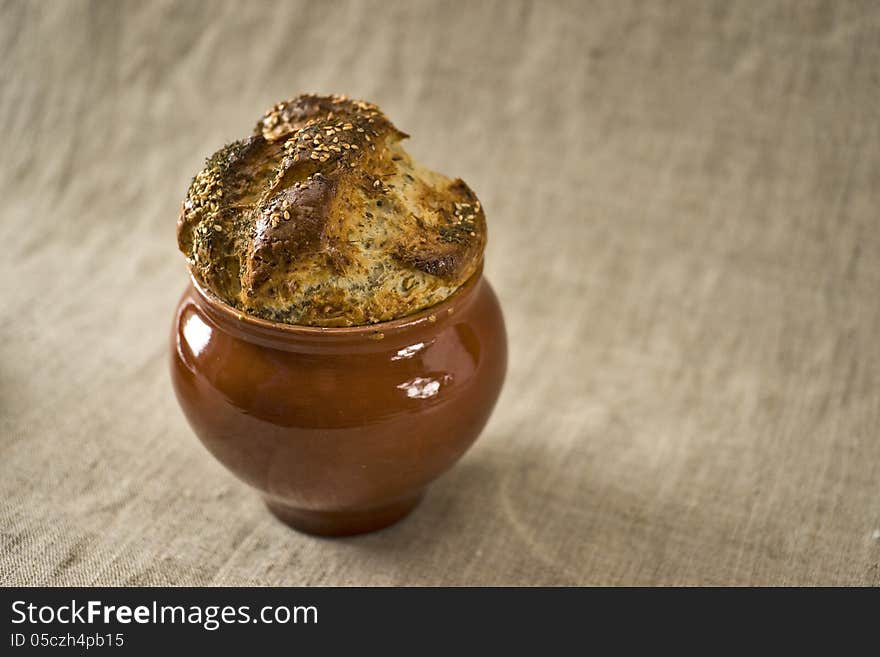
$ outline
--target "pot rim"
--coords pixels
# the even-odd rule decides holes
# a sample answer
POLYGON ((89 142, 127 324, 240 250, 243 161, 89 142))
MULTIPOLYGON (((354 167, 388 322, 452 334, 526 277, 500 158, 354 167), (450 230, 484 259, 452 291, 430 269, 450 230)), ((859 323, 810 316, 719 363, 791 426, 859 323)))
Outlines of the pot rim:
POLYGON ((396 333, 423 324, 429 323, 433 324, 453 314, 459 305, 472 297, 471 293, 482 278, 484 264, 482 258, 477 268, 471 276, 449 296, 438 303, 411 314, 395 319, 373 324, 342 327, 326 327, 292 324, 264 319, 237 309, 200 284, 188 265, 187 269, 192 287, 211 310, 219 314, 221 319, 232 322, 239 327, 255 329, 260 332, 276 333, 294 338, 326 337, 382 339, 386 333, 396 333))

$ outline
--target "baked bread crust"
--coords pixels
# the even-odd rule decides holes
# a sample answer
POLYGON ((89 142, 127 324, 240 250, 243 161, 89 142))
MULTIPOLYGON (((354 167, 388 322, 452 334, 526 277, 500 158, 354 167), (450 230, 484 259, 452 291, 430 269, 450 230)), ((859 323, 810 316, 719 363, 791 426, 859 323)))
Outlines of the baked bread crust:
POLYGON ((229 144, 210 157, 190 185, 177 224, 178 244, 197 280, 230 305, 255 316, 292 324, 333 327, 371 324, 410 315, 447 298, 479 269, 486 243, 486 221, 481 203, 463 180, 446 178, 415 163, 399 144, 408 135, 396 129, 376 105, 339 96, 304 95, 275 105, 261 117, 252 136, 229 144))

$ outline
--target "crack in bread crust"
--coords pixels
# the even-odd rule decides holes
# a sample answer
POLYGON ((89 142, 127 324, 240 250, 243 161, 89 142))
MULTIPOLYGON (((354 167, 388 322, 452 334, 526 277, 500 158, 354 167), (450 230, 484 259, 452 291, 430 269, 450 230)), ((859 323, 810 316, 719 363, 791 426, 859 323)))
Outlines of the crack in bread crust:
POLYGON ((479 199, 461 179, 450 179, 416 164, 399 143, 408 136, 394 127, 376 105, 339 96, 304 95, 275 105, 258 121, 253 135, 227 145, 210 157, 191 183, 178 220, 178 243, 198 281, 227 303, 247 313, 274 321, 313 326, 354 326, 386 321, 414 313, 450 297, 479 267, 486 244, 486 219, 479 199))

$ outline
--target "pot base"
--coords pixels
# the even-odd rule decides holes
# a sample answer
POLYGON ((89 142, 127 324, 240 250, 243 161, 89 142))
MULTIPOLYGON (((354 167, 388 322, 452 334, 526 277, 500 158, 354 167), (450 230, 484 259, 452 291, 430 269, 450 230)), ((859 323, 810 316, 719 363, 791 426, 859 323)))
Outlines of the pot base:
POLYGON ((384 506, 348 511, 317 511, 294 508, 275 501, 266 500, 267 507, 277 518, 292 528, 305 533, 321 536, 347 536, 375 531, 393 524, 407 516, 420 502, 425 493, 421 492, 414 496, 401 499, 384 506))

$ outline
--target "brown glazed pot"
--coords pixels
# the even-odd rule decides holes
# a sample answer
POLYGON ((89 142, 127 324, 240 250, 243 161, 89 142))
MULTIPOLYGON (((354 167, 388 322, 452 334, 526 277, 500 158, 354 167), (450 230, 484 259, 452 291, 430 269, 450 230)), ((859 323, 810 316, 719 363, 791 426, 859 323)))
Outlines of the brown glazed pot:
POLYGON ((171 337, 171 374, 177 397, 193 429, 210 452, 232 472, 263 495, 272 513, 296 529, 320 535, 347 535, 375 530, 401 519, 417 505, 429 483, 454 464, 473 443, 488 420, 501 388, 506 368, 506 337, 501 309, 492 288, 479 271, 449 299, 418 314, 375 325, 346 328, 304 327, 266 321, 237 311, 191 281, 178 305, 171 337))

